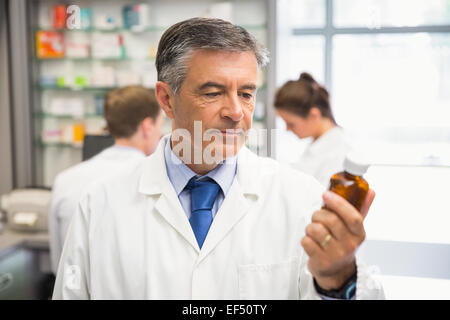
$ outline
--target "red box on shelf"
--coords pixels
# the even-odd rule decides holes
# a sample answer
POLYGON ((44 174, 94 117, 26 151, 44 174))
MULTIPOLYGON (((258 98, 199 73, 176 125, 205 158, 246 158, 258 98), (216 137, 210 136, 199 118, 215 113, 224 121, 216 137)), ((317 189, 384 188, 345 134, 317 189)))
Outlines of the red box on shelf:
POLYGON ((53 8, 53 20, 52 18, 53 23, 52 24, 54 29, 62 29, 66 27, 66 6, 64 5, 55 5, 53 8))

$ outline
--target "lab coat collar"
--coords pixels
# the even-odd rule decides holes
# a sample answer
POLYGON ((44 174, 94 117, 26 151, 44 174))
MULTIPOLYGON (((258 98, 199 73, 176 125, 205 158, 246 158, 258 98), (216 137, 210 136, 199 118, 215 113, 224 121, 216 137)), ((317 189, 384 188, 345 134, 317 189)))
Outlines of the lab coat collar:
POLYGON ((198 263, 206 257, 239 221, 248 213, 251 203, 258 200, 261 193, 259 178, 262 174, 261 170, 258 166, 258 157, 244 146, 239 150, 237 161, 237 169, 236 176, 211 226, 206 239, 200 251, 195 236, 180 203, 174 188, 171 184, 167 174, 164 157, 164 150, 165 144, 170 135, 168 135, 162 138, 155 152, 144 161, 143 171, 141 175, 138 188, 139 192, 151 196, 160 195, 154 204, 155 208, 164 219, 184 237, 199 254, 198 263))
POLYGON ((224 196, 226 195, 233 182, 236 172, 237 162, 236 160, 237 156, 230 157, 218 165, 211 171, 201 177, 194 172, 182 162, 180 160, 173 152, 170 145, 170 139, 167 139, 164 149, 164 154, 166 167, 169 179, 171 182, 178 196, 179 196, 192 177, 196 176, 199 180, 208 177, 215 181, 220 187, 224 196))
MULTIPOLYGON (((164 158, 164 149, 167 141, 170 137, 170 133, 161 139, 155 152, 145 159, 143 170, 139 183, 139 192, 150 195, 161 194, 164 189, 166 184, 170 184, 164 158)), ((260 173, 258 173, 258 156, 251 152, 247 147, 243 146, 237 156, 237 167, 236 178, 241 186, 243 194, 252 194, 258 197, 261 191, 257 180, 260 173)))
POLYGON ((159 142, 157 147, 153 154, 146 158, 143 163, 143 170, 140 178, 138 191, 141 193, 149 195, 161 194, 164 188, 165 184, 170 183, 168 179, 167 173, 164 160, 164 150, 165 142, 168 136, 164 136, 159 142))
POLYGON ((140 157, 144 158, 145 154, 140 150, 136 148, 128 146, 123 146, 115 144, 109 147, 108 147, 103 150, 98 154, 98 158, 107 159, 117 160, 119 158, 140 157))
POLYGON ((150 196, 154 198, 154 205, 155 211, 163 217, 177 232, 181 234, 186 241, 198 252, 200 251, 194 234, 176 193, 168 177, 164 157, 164 151, 165 143, 171 135, 166 135, 161 139, 155 152, 143 161, 143 167, 139 182, 138 192, 150 196))
POLYGON ((244 145, 238 153, 237 162, 237 169, 236 176, 228 192, 211 225, 206 238, 200 251, 196 264, 201 263, 244 217, 249 212, 252 205, 257 202, 261 193, 260 185, 261 186, 260 178, 265 173, 260 170, 265 170, 261 166, 258 157, 247 148, 244 145))
POLYGON ((343 134, 342 127, 336 126, 326 132, 315 141, 310 144, 305 151, 305 153, 314 154, 319 154, 328 153, 330 146, 332 146, 336 143, 340 143, 342 139, 343 134))

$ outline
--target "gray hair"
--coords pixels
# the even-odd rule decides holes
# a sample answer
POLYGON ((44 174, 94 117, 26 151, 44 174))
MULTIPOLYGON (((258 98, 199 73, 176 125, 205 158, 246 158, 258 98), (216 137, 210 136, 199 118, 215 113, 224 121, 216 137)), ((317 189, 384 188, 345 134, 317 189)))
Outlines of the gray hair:
POLYGON ((195 50, 206 49, 236 52, 252 51, 255 55, 259 67, 265 66, 269 60, 269 55, 268 50, 259 43, 248 31, 241 27, 220 19, 204 18, 193 18, 178 23, 172 26, 164 32, 159 43, 156 59, 156 66, 159 81, 163 81, 169 84, 172 90, 177 93, 187 74, 187 69, 188 61, 195 50))

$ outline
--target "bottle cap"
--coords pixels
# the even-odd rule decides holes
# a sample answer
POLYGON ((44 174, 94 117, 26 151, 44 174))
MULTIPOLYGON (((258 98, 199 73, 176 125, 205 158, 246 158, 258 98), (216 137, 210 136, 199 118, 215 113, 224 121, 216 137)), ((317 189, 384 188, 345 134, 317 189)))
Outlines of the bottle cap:
POLYGON ((370 165, 368 164, 367 160, 362 157, 361 155, 352 152, 348 154, 347 154, 344 161, 344 170, 352 175, 361 176, 366 173, 370 165))

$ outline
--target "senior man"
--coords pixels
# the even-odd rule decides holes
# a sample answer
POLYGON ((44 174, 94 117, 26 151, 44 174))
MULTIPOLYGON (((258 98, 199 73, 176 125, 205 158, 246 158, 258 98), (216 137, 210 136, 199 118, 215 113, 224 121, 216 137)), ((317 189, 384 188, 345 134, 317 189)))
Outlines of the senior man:
POLYGON ((365 238, 363 221, 374 198, 374 191, 370 191, 361 213, 336 194, 324 191, 320 184, 311 177, 283 166, 271 159, 259 157, 244 147, 246 133, 251 127, 259 69, 268 62, 267 51, 244 29, 219 19, 194 18, 173 25, 163 35, 159 44, 156 62, 158 77, 156 96, 160 105, 172 122, 172 134, 162 139, 156 151, 138 166, 95 184, 83 197, 71 225, 64 249, 54 290, 54 298, 61 299, 352 299, 375 299, 384 297, 383 290, 361 262, 355 260, 355 251, 365 238), (328 209, 321 209, 323 201, 328 209))

